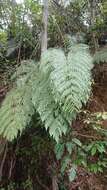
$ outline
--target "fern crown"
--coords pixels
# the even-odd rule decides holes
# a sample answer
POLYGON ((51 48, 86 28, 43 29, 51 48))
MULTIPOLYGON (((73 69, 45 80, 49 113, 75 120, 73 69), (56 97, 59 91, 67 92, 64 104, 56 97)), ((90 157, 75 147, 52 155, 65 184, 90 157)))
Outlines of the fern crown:
POLYGON ((86 104, 90 95, 91 89, 91 70, 93 66, 92 62, 93 62, 92 58, 89 53, 88 46, 83 44, 79 44, 71 47, 69 52, 66 56, 61 49, 50 49, 43 53, 41 59, 40 64, 36 64, 33 62, 28 63, 24 62, 18 69, 11 79, 15 81, 15 86, 7 95, 1 107, 0 112, 0 134, 4 137, 11 141, 17 136, 18 132, 22 133, 23 129, 30 124, 32 116, 36 110, 39 114, 41 119, 45 126, 46 130, 49 130, 49 134, 58 142, 61 135, 66 133, 68 126, 76 116, 79 111, 81 110, 82 106, 86 104))

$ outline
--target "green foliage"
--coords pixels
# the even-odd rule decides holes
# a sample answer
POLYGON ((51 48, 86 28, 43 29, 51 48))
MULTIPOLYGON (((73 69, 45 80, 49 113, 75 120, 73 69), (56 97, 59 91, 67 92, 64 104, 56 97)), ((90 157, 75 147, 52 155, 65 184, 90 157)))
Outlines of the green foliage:
POLYGON ((23 129, 27 126, 28 126, 31 120, 31 116, 32 116, 34 112, 33 105, 31 101, 31 96, 29 92, 28 88, 24 87, 23 88, 15 89, 14 89, 8 93, 6 98, 2 105, 2 107, 0 110, 0 116, 1 120, 0 125, 0 134, 4 136, 3 137, 10 141, 17 137, 18 132, 22 133, 23 129))
POLYGON ((58 142, 59 138, 62 134, 63 132, 65 135, 67 128, 67 123, 62 114, 61 113, 60 109, 57 104, 56 104, 52 95, 51 90, 49 86, 49 81, 46 77, 44 80, 43 76, 40 75, 40 72, 39 75, 36 79, 37 80, 33 80, 33 94, 32 99, 34 106, 39 114, 42 121, 45 125, 45 128, 50 130, 49 131, 50 135, 58 142))
POLYGON ((91 56, 90 56, 86 45, 77 45, 71 48, 71 50, 68 54, 66 58, 63 51, 58 49, 51 49, 46 52, 42 55, 40 70, 43 76, 41 77, 46 77, 44 83, 43 82, 44 79, 42 79, 42 87, 38 81, 38 93, 40 89, 40 95, 35 97, 36 93, 36 92, 32 93, 34 94, 33 102, 36 107, 39 103, 39 108, 35 108, 39 111, 42 121, 45 121, 45 125, 46 129, 49 128, 50 134, 51 135, 58 141, 59 137, 63 131, 64 135, 65 134, 67 127, 65 121, 64 123, 64 118, 70 123, 75 117, 82 107, 82 103, 85 105, 89 97, 91 89, 91 78, 92 60, 91 56), (52 107, 53 107, 55 118, 52 116, 51 118, 51 113, 53 114, 52 107), (47 108, 44 107, 44 103, 48 108, 49 106, 49 113, 47 112, 47 108), (46 96, 46 101, 44 94, 48 94, 46 96), (41 102, 41 98, 42 100, 42 105, 41 102), (80 58, 81 56, 81 60, 80 62, 80 58), (36 100, 37 104, 35 102, 36 100), (48 115, 45 114, 47 113, 48 115), (51 125, 52 122, 52 127, 51 125))
POLYGON ((73 179, 75 179, 77 174, 76 169, 77 169, 75 165, 74 165, 70 168, 69 173, 69 181, 71 182, 75 180, 73 179))
POLYGON ((99 142, 95 141, 97 142, 89 143, 91 144, 87 147, 88 151, 91 151, 91 155, 93 156, 97 153, 101 153, 101 154, 106 152, 106 150, 107 142, 103 141, 97 141, 99 142))
POLYGON ((94 62, 99 64, 99 63, 103 62, 107 62, 107 48, 104 48, 100 50, 95 53, 94 58, 94 62))
POLYGON ((69 167, 69 165, 71 161, 71 158, 69 156, 65 156, 62 161, 61 164, 61 172, 63 176, 65 172, 69 167))
POLYGON ((88 170, 91 172, 95 173, 95 174, 99 172, 99 173, 103 173, 104 169, 106 169, 107 167, 107 159, 104 159, 95 163, 90 163, 88 166, 88 170))
MULTIPOLYGON (((62 174, 63 175, 67 174, 70 181, 73 181, 77 175, 76 174, 77 169, 78 171, 78 166, 85 168, 85 170, 90 172, 97 173, 102 173, 107 167, 107 161, 106 154, 107 144, 106 140, 95 140, 91 140, 91 136, 89 135, 89 139, 87 138, 87 140, 86 142, 84 139, 82 143, 79 138, 75 137, 74 139, 71 132, 71 134, 67 135, 68 141, 67 139, 63 139, 62 143, 57 144, 56 147, 55 151, 56 157, 61 163, 60 169, 62 174), (75 168, 72 167, 75 166, 75 168)), ((94 117, 97 116, 97 122, 99 119, 101 120, 103 116, 103 113, 93 113, 94 117)), ((98 135, 97 139, 98 138, 100 133, 97 131, 96 135, 98 135)), ((106 113, 104 113, 104 120, 106 117, 106 113)), ((86 137, 88 136, 87 134, 86 137)), ((83 136, 85 137, 85 135, 83 136)), ((96 137, 94 138, 96 139, 96 137)), ((92 122, 93 124, 93 121, 92 122)))
POLYGON ((84 145, 80 148, 79 148, 76 156, 76 160, 73 162, 77 165, 85 167, 88 171, 90 171, 94 173, 103 172, 107 167, 107 161, 106 154, 107 142, 102 140, 103 141, 94 141, 90 143, 89 141, 89 143, 84 145))
POLYGON ((86 124, 97 132, 105 136, 107 136, 107 132, 106 128, 103 127, 103 122, 107 120, 107 112, 97 112, 95 113, 90 114, 92 113, 90 113, 87 117, 87 119, 85 119, 84 123, 86 123, 86 124))
POLYGON ((17 68, 15 72, 12 76, 11 78, 12 82, 14 82, 17 87, 22 87, 26 85, 30 85, 31 86, 30 84, 31 78, 35 71, 35 75, 37 71, 38 73, 38 63, 36 63, 32 60, 25 60, 27 61, 22 61, 20 66, 18 67, 17 68))
POLYGON ((24 190, 29 189, 29 190, 33 190, 33 186, 32 181, 28 175, 28 179, 24 182, 22 184, 24 190))
POLYGON ((16 184, 15 183, 10 181, 10 182, 5 189, 5 187, 0 187, 0 190, 6 190, 4 189, 10 190, 14 190, 16 188, 16 184))
POLYGON ((66 173, 70 182, 74 181, 75 177, 76 179, 77 173, 77 164, 75 164, 73 159, 71 159, 71 158, 73 154, 73 152, 78 145, 79 147, 81 143, 82 146, 82 144, 79 139, 75 139, 77 138, 73 139, 70 141, 65 142, 56 144, 55 148, 55 152, 57 160, 60 160, 61 163, 60 170, 63 177, 65 173, 66 173))
POLYGON ((72 142, 67 142, 66 144, 66 148, 69 154, 71 155, 71 154, 73 150, 74 146, 72 142))
POLYGON ((72 141, 73 142, 77 145, 81 147, 82 147, 82 144, 79 139, 75 138, 73 138, 72 141))
POLYGON ((73 46, 67 56, 67 58, 61 50, 49 50, 44 56, 43 54, 41 68, 43 72, 48 74, 49 72, 49 79, 50 77, 52 91, 55 101, 58 102, 65 117, 68 121, 68 122, 74 119, 75 115, 82 107, 82 103, 85 105, 90 95, 91 87, 91 75, 92 63, 92 59, 87 49, 88 48, 86 45, 80 44, 81 45, 77 45, 73 46))
POLYGON ((17 72, 13 75, 12 79, 16 81, 16 87, 11 90, 7 96, 4 102, 0 111, 1 124, 0 127, 0 133, 9 140, 13 140, 17 135, 19 130, 21 132, 29 123, 34 110, 33 105, 39 114, 41 119, 44 124, 46 129, 49 129, 49 133, 58 143, 59 137, 66 133, 68 125, 75 117, 82 107, 82 104, 86 104, 91 92, 91 79, 92 59, 89 53, 86 45, 81 44, 73 46, 67 56, 65 56, 63 51, 58 49, 51 49, 46 52, 42 55, 40 67, 38 68, 38 64, 34 64, 34 62, 29 63, 25 62, 18 68, 17 72))
MULTIPOLYGON (((67 132, 68 126, 76 117, 89 98, 91 90, 91 76, 92 60, 86 45, 76 45, 77 42, 84 43, 84 35, 82 32, 88 32, 100 30, 103 30, 104 19, 102 15, 107 12, 106 2, 102 5, 101 1, 96 7, 97 11, 95 10, 97 16, 94 28, 89 31, 91 21, 89 8, 91 1, 87 3, 85 0, 73 0, 67 5, 63 6, 62 1, 53 0, 49 5, 48 34, 48 47, 65 47, 65 33, 72 35, 72 39, 68 39, 69 43, 67 47, 69 51, 65 53, 60 49, 51 49, 42 55, 40 66, 38 66, 31 60, 24 62, 18 67, 16 72, 11 78, 14 83, 13 89, 8 93, 1 107, 0 114, 0 134, 8 140, 10 141, 17 137, 17 135, 22 133, 26 126, 30 126, 30 122, 32 121, 32 115, 36 112, 38 112, 42 122, 41 131, 43 126, 48 130, 50 135, 58 142, 60 137, 67 132), (102 9, 100 14, 98 6, 102 9), (86 27, 85 24, 89 24, 86 27)), ((5 55, 9 56, 13 53, 18 51, 18 59, 14 54, 15 62, 30 57, 40 57, 39 49, 40 52, 40 39, 42 23, 41 15, 42 11, 42 7, 40 1, 24 0, 23 4, 13 3, 16 1, 6 0, 1 0, 0 5, 0 25, 1 29, 0 33, 1 49, 0 55, 2 68, 7 61, 6 67, 8 68, 8 65, 14 65, 14 61, 9 63, 5 55), (15 46, 6 47, 8 42, 11 38, 14 39, 15 46)), ((69 139, 69 131, 66 137, 62 138, 62 141, 56 145, 55 149, 56 157, 58 160, 58 170, 61 161, 61 172, 62 176, 66 173, 71 183, 75 178, 78 165, 83 167, 89 171, 96 173, 101 172, 107 167, 106 152, 107 145, 105 141, 97 140, 93 141, 90 137, 85 140, 81 133, 81 138, 77 137, 75 129, 69 139)), ((11 184, 6 188, 10 190, 17 188, 30 189, 34 188, 32 182, 33 176, 38 174, 38 170, 42 168, 39 163, 45 160, 44 155, 46 151, 50 154, 45 155, 45 159, 50 156, 48 163, 52 158, 53 152, 49 151, 53 149, 46 137, 46 133, 40 139, 37 131, 32 131, 35 132, 29 135, 32 136, 32 145, 28 147, 28 142, 25 149, 25 145, 22 141, 24 147, 20 147, 18 151, 21 152, 18 155, 23 161, 24 168, 29 168, 25 172, 28 178, 24 179, 21 187, 17 187, 16 184, 11 184), (26 156, 23 159, 22 154, 26 156), (31 174, 29 178, 29 173, 31 174)), ((101 120, 106 120, 107 116, 106 113, 100 113, 91 117, 86 123, 89 124, 89 131, 94 129, 95 134, 102 135, 101 138, 105 137, 105 133, 107 136, 107 130, 102 128, 101 120)), ((107 51, 105 49, 96 53, 93 60, 98 63, 107 61, 107 51)), ((37 124, 35 121, 33 130, 37 124)), ((23 140, 28 139, 22 136, 23 140)), ((67 178, 64 175, 64 180, 67 178)), ((36 176, 33 182, 35 183, 36 176)), ((65 190, 65 187, 60 188, 65 190)), ((41 181, 41 174, 40 176, 40 183, 41 181)), ((9 68, 8 71, 10 73, 9 68)))
POLYGON ((28 82, 28 78, 29 78, 31 74, 30 69, 32 68, 33 71, 34 67, 34 63, 30 63, 29 65, 25 63, 26 64, 21 65, 18 69, 16 73, 13 75, 12 79, 14 79, 16 83, 13 89, 10 90, 7 95, 4 101, 0 110, 0 115, 1 119, 0 126, 0 134, 4 136, 3 137, 10 141, 11 141, 16 137, 17 137, 18 132, 22 133, 23 129, 30 124, 31 118, 34 113, 34 107, 31 98, 32 93, 31 90, 31 86, 28 82))
POLYGON ((55 152, 57 160, 60 160, 62 157, 64 153, 64 144, 59 143, 57 144, 56 144, 55 148, 55 152))
POLYGON ((107 2, 104 0, 102 4, 102 11, 103 13, 107 14, 107 2))
POLYGON ((0 42, 4 44, 6 44, 7 40, 7 33, 5 32, 0 32, 0 42))

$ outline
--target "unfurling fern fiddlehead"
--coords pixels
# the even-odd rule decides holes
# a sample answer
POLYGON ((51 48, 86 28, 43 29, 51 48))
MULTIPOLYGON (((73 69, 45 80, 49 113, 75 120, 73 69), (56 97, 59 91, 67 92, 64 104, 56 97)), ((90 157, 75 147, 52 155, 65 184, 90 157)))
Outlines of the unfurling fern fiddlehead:
MULTIPOLYGON (((5 99, 0 111, 0 120, 1 118, 0 127, 0 133, 9 140, 11 140, 17 136, 18 132, 23 130, 29 123, 32 115, 34 112, 34 108, 39 114, 41 119, 44 124, 45 128, 49 130, 50 135, 58 142, 60 136, 64 133, 65 135, 67 128, 68 124, 73 120, 82 107, 82 104, 86 104, 90 94, 91 88, 91 79, 92 59, 88 51, 88 46, 81 44, 72 47, 70 51, 66 57, 62 50, 58 49, 52 49, 48 50, 42 55, 41 62, 39 68, 34 64, 24 65, 23 73, 21 67, 19 67, 18 74, 17 85, 15 90, 13 89, 5 99), (8 105, 9 99, 13 99, 16 105, 14 115, 12 111, 14 107, 13 103, 8 105), (12 98, 10 97, 12 93, 12 98)), ((12 78, 15 79, 15 74, 12 78)))

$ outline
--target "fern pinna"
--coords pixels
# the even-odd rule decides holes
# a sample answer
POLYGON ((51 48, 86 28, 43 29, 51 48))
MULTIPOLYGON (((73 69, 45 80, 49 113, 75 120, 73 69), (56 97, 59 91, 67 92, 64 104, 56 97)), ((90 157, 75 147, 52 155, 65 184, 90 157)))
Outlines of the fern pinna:
POLYGON ((102 63, 107 62, 107 47, 105 47, 101 49, 95 53, 94 58, 94 62, 98 64, 102 63))
POLYGON ((88 46, 83 44, 79 44, 71 47, 67 56, 61 49, 50 49, 43 53, 41 59, 40 63, 35 63, 31 61, 25 62, 19 67, 16 73, 12 77, 15 82, 15 86, 7 95, 1 107, 0 112, 0 134, 9 140, 13 140, 17 135, 20 130, 20 134, 27 125, 28 127, 35 110, 39 113, 41 119, 46 129, 49 130, 49 134, 58 142, 61 135, 66 133, 68 127, 72 120, 76 117, 77 113, 81 110, 83 104, 86 104, 91 92, 91 70, 93 66, 92 62, 93 62, 92 58, 89 53, 88 46))

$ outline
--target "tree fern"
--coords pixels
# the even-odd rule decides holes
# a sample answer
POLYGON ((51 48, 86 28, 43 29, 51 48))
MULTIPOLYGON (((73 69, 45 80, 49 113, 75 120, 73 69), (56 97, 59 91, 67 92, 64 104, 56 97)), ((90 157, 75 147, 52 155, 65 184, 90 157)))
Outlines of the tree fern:
POLYGON ((9 140, 13 140, 17 135, 18 131, 22 132, 24 128, 28 125, 31 120, 31 117, 34 112, 34 108, 39 114, 41 119, 44 124, 45 128, 49 130, 49 134, 58 142, 61 135, 66 133, 68 125, 75 117, 82 107, 82 105, 86 103, 89 97, 91 89, 91 79, 92 59, 89 53, 87 45, 79 44, 81 45, 76 45, 70 48, 68 55, 65 55, 61 49, 50 49, 45 52, 42 56, 39 66, 33 62, 26 63, 26 62, 22 64, 12 78, 15 82, 15 87, 8 93, 6 98, 4 101, 0 110, 0 117, 1 121, 0 124, 0 133, 9 140))

